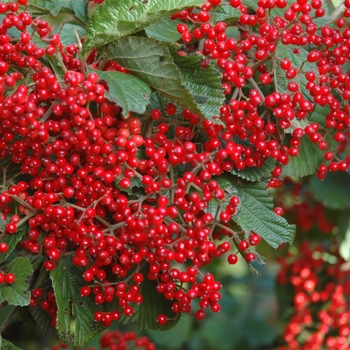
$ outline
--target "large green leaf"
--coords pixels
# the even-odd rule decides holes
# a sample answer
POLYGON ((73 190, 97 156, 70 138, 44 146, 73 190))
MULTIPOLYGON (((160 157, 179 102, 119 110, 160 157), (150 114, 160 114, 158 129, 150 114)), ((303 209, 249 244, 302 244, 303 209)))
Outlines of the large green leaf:
POLYGON ((123 114, 126 118, 131 110, 142 115, 145 111, 150 99, 151 91, 150 87, 143 81, 131 74, 127 74, 116 71, 105 71, 95 70, 99 77, 101 79, 106 81, 108 85, 108 91, 104 94, 108 99, 114 102, 123 109, 123 114))
POLYGON ((180 48, 176 45, 170 46, 170 51, 173 57, 175 63, 180 71, 183 83, 194 98, 195 101, 202 114, 205 118, 210 119, 220 114, 220 109, 225 100, 221 83, 221 76, 211 63, 205 70, 200 66, 201 61, 205 59, 201 54, 181 55, 178 52, 180 48))
POLYGON ((330 209, 335 209, 344 210, 350 208, 350 196, 348 195, 350 192, 350 177, 349 173, 339 171, 334 173, 331 172, 327 173, 326 178, 322 181, 318 179, 316 175, 313 176, 310 183, 309 189, 313 195, 316 200, 321 202, 326 207, 330 209))
POLYGON ((156 39, 161 41, 168 42, 173 42, 178 40, 181 38, 181 34, 177 31, 177 25, 183 21, 177 20, 172 20, 169 18, 164 18, 156 22, 145 28, 145 31, 148 37, 156 39))
POLYGON ((15 282, 10 285, 4 284, 0 285, 0 304, 7 302, 11 305, 22 306, 27 306, 30 302, 30 298, 31 294, 29 289, 30 287, 30 282, 29 277, 33 271, 32 265, 28 259, 23 257, 18 257, 10 262, 7 269, 6 273, 13 273, 15 276, 15 282))
POLYGON ((105 0, 96 10, 88 22, 87 33, 82 52, 86 53, 95 48, 106 45, 117 39, 137 32, 141 30, 163 18, 168 17, 172 14, 184 8, 195 6, 202 6, 202 0, 154 0, 150 1, 144 0, 139 1, 131 0, 105 0))
MULTIPOLYGON (((291 62, 293 67, 297 68, 304 67, 301 69, 305 72, 311 71, 318 75, 318 73, 316 65, 309 63, 307 60, 308 51, 302 47, 299 46, 285 45, 279 42, 276 49, 276 55, 281 59, 287 58, 291 62)), ((274 73, 277 86, 277 91, 284 93, 289 93, 287 86, 291 80, 286 78, 286 72, 281 68, 279 64, 276 64, 274 73)), ((292 80, 300 84, 300 89, 304 96, 306 96, 309 100, 313 100, 309 92, 306 87, 307 80, 304 73, 299 73, 300 81, 298 80, 298 76, 292 80)))
POLYGON ((103 328, 102 324, 97 324, 94 320, 94 312, 102 308, 97 306, 92 298, 85 298, 80 295, 80 289, 83 285, 82 275, 84 269, 75 266, 69 258, 61 258, 57 267, 51 271, 50 275, 55 294, 58 311, 57 312, 57 323, 56 328, 62 341, 74 344, 75 346, 82 347, 95 335, 100 332, 103 328))
MULTIPOLYGON (((217 82, 220 76, 214 76, 214 69, 210 68, 204 71, 208 73, 206 82, 204 82, 203 72, 200 75, 196 65, 201 58, 197 57, 189 58, 187 63, 193 65, 186 70, 183 66, 179 67, 175 64, 174 59, 166 45, 154 39, 143 37, 130 36, 122 38, 109 45, 104 51, 105 56, 114 59, 124 67, 132 72, 154 89, 159 91, 166 97, 182 106, 190 109, 194 113, 202 114, 205 113, 207 117, 212 117, 211 111, 218 109, 219 91, 217 87, 217 82), (198 77, 194 76, 188 77, 189 73, 194 74, 199 74, 198 77), (212 102, 210 99, 209 93, 213 93, 212 102)), ((186 61, 176 60, 181 66, 186 61)))
POLYGON ((313 174, 317 170, 318 166, 322 163, 323 159, 323 153, 319 149, 317 144, 311 142, 307 136, 306 136, 301 139, 301 143, 299 148, 301 153, 296 157, 289 157, 289 163, 283 167, 283 174, 288 176, 301 177, 313 174))
POLYGON ((144 271, 145 278, 143 283, 141 285, 141 292, 143 296, 143 301, 139 308, 138 319, 138 328, 141 330, 147 329, 158 330, 166 330, 170 329, 176 325, 180 318, 179 314, 176 318, 176 315, 171 309, 174 300, 169 300, 165 298, 163 294, 159 293, 156 289, 158 282, 147 278, 147 267, 144 271), (162 313, 168 317, 168 322, 164 325, 159 325, 157 322, 157 316, 162 313))
POLYGON ((237 176, 248 181, 254 181, 252 182, 259 181, 265 179, 270 176, 271 176, 271 172, 274 168, 275 166, 275 162, 270 158, 268 158, 261 167, 253 167, 251 168, 247 167, 243 170, 239 171, 235 169, 231 170, 232 174, 237 176))
POLYGON ((255 183, 239 180, 234 185, 238 192, 240 199, 240 209, 238 213, 234 218, 235 222, 240 225, 243 230, 256 232, 263 237, 266 242, 274 248, 275 248, 284 243, 292 243, 295 235, 295 226, 288 223, 284 218, 277 215, 273 212, 273 200, 268 195, 266 189, 266 183, 262 182, 255 183))

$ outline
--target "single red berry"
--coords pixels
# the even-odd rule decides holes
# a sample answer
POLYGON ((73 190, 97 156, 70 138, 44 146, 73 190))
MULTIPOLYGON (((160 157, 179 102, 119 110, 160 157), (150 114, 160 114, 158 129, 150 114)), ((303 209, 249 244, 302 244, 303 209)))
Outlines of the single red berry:
POLYGON ((228 263, 231 264, 236 264, 238 261, 238 256, 235 254, 230 254, 227 259, 228 263))
POLYGON ((163 315, 165 314, 160 314, 159 316, 158 314, 157 321, 159 325, 165 325, 167 322, 167 316, 163 315))
POLYGON ((13 284, 15 281, 15 275, 12 273, 8 273, 5 277, 5 283, 9 285, 13 284))

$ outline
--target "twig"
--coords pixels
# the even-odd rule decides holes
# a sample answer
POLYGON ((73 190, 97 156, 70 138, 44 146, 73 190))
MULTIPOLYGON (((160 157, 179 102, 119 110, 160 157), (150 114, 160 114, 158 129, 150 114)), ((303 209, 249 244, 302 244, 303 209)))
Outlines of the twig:
POLYGON ((0 329, 0 334, 2 334, 2 333, 10 322, 12 318, 18 310, 19 308, 17 305, 7 316, 3 323, 1 324, 0 329))

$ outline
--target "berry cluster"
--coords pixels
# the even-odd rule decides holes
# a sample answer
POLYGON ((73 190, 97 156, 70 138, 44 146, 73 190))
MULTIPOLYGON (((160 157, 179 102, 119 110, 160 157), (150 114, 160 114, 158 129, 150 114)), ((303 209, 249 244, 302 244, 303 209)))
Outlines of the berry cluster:
MULTIPOLYGON (((255 14, 249 15, 240 0, 234 0, 229 3, 242 12, 237 25, 242 32, 240 41, 225 34, 227 26, 225 22, 218 22, 213 26, 210 15, 213 8, 220 5, 221 1, 209 1, 201 7, 200 12, 185 10, 172 17, 181 19, 190 24, 178 24, 177 29, 182 36, 182 41, 187 44, 199 40, 203 46, 202 53, 216 62, 222 72, 223 86, 230 99, 221 109, 221 117, 227 127, 223 130, 221 138, 228 141, 236 138, 249 141, 249 146, 240 150, 231 166, 239 170, 249 167, 261 166, 267 158, 272 157, 278 164, 272 172, 271 187, 277 187, 283 185, 279 179, 282 173, 282 166, 288 164, 290 157, 296 157, 299 153, 302 139, 304 135, 324 153, 324 162, 318 167, 317 176, 322 180, 328 171, 347 171, 350 158, 339 159, 336 155, 337 149, 334 145, 334 140, 342 149, 342 143, 347 142, 349 122, 347 102, 349 93, 347 85, 348 77, 342 66, 347 62, 349 49, 346 29, 350 3, 344 2, 346 9, 343 15, 335 21, 335 26, 324 26, 321 31, 316 21, 326 15, 321 1, 309 1, 299 0, 287 7, 287 1, 259 1, 255 14), (323 121, 302 123, 310 118, 317 107, 328 111, 323 121), (281 44, 291 47, 293 54, 301 57, 294 60, 280 56, 281 44), (284 144, 274 137, 280 132, 276 128, 281 128, 291 135, 284 144), (271 17, 272 9, 284 10, 284 17, 271 17), (339 102, 337 95, 342 96, 343 102, 339 102), (304 48, 313 48, 308 54, 304 48), (300 67, 296 66, 295 62, 300 62, 300 67), (282 85, 277 79, 283 79, 282 85)), ((206 66, 205 60, 202 67, 206 66)))

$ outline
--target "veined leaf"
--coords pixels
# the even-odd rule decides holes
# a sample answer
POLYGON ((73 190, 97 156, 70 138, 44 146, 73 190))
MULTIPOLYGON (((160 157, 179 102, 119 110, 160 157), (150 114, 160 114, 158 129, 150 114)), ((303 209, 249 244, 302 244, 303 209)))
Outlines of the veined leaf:
POLYGON ((240 225, 243 230, 249 231, 253 231, 261 235, 268 244, 275 248, 284 243, 292 243, 295 235, 295 226, 290 224, 283 218, 275 214, 272 209, 273 207, 273 200, 268 195, 266 189, 266 183, 262 182, 253 183, 239 180, 235 186, 237 190, 241 202, 240 206, 240 210, 234 218, 235 222, 240 225))
POLYGON ((228 4, 224 4, 216 8, 215 15, 215 22, 221 21, 231 25, 236 23, 241 15, 242 14, 240 10, 232 7, 232 6, 228 4))
POLYGON ((173 45, 170 46, 170 51, 181 75, 183 83, 192 95, 202 115, 206 118, 216 122, 213 116, 218 116, 220 113, 220 109, 225 100, 221 83, 220 75, 211 63, 206 69, 201 68, 200 62, 205 59, 201 54, 181 55, 178 52, 180 47, 173 45))
POLYGON ((219 101, 223 100, 223 94, 220 100, 218 86, 219 76, 214 76, 214 68, 206 70, 200 74, 197 65, 201 58, 195 57, 188 59, 188 64, 193 65, 187 70, 181 65, 185 62, 176 57, 176 62, 182 66, 175 64, 174 59, 166 45, 156 40, 149 38, 132 36, 119 39, 108 46, 104 51, 105 56, 114 59, 124 67, 128 69, 154 89, 159 91, 166 97, 184 107, 191 109, 192 112, 204 115, 209 118, 213 116, 212 111, 219 110, 218 106, 219 101), (198 73, 197 81, 195 76, 188 78, 190 72, 194 74, 198 73), (204 77, 204 72, 207 72, 206 82, 203 81, 204 77), (210 97, 209 93, 213 93, 213 97, 210 97))
POLYGON ((171 309, 173 301, 165 298, 163 294, 156 291, 157 281, 151 280, 147 278, 147 272, 148 268, 143 270, 145 275, 144 281, 141 285, 141 292, 143 296, 143 301, 139 308, 138 317, 138 328, 141 330, 147 329, 158 330, 166 330, 170 329, 176 325, 180 318, 179 314, 177 318, 176 315, 171 309), (165 314, 170 320, 166 324, 162 326, 157 323, 157 316, 160 314, 165 314))
POLYGON ((28 259, 23 257, 18 257, 10 262, 7 269, 7 273, 13 273, 15 276, 15 281, 12 285, 2 284, 0 287, 0 304, 7 302, 11 305, 22 306, 27 306, 30 302, 30 298, 31 294, 29 289, 30 285, 29 277, 33 271, 32 265, 28 259))
POLYGON ((56 17, 62 9, 63 8, 71 9, 71 1, 77 1, 75 0, 31 0, 30 4, 48 10, 48 11, 52 16, 56 17))
POLYGON ((307 137, 303 137, 299 148, 300 152, 298 156, 294 157, 290 157, 287 165, 283 167, 283 174, 289 176, 302 177, 313 174, 316 170, 323 160, 323 153, 319 149, 317 144, 311 142, 307 137))
POLYGON ((76 267, 69 258, 61 258, 57 267, 51 271, 50 275, 55 294, 58 309, 57 314, 57 324, 56 328, 61 339, 66 342, 72 343, 76 346, 81 347, 85 345, 93 336, 100 332, 103 328, 102 324, 97 324, 94 320, 94 312, 101 308, 96 305, 93 299, 89 298, 85 298, 80 295, 80 289, 82 285, 82 277, 83 269, 76 267))
POLYGON ((106 81, 108 85, 108 91, 104 94, 108 99, 114 102, 123 109, 123 114, 126 118, 131 110, 132 111, 140 114, 144 113, 149 102, 151 93, 150 87, 143 81, 131 74, 127 74, 115 71, 105 71, 95 70, 99 77, 101 79, 106 81))
POLYGON ((86 40, 83 47, 83 53, 86 53, 95 48, 106 45, 117 39, 137 32, 145 28, 163 18, 168 17, 173 14, 184 8, 202 5, 202 0, 154 0, 150 1, 144 0, 139 1, 131 0, 105 0, 96 10, 91 17, 88 23, 86 40))
POLYGON ((177 31, 177 25, 182 22, 179 20, 172 20, 169 18, 164 18, 156 22, 145 28, 145 31, 148 37, 156 39, 160 41, 169 42, 173 42, 178 40, 181 38, 181 34, 177 31))
POLYGON ((262 180, 270 176, 271 175, 271 171, 273 170, 275 166, 275 162, 270 158, 268 158, 261 167, 254 167, 250 168, 246 167, 246 168, 240 171, 239 171, 235 169, 231 170, 231 174, 235 175, 245 180, 249 181, 253 181, 253 182, 262 180))
MULTIPOLYGON (((35 321, 37 325, 42 331, 46 336, 57 339, 59 338, 58 334, 55 328, 50 323, 51 318, 50 317, 45 310, 42 309, 40 303, 38 303, 32 307, 28 307, 28 310, 35 321)), ((42 266, 39 275, 38 275, 32 288, 41 288, 44 292, 46 294, 52 290, 52 284, 50 278, 49 272, 42 266)))

